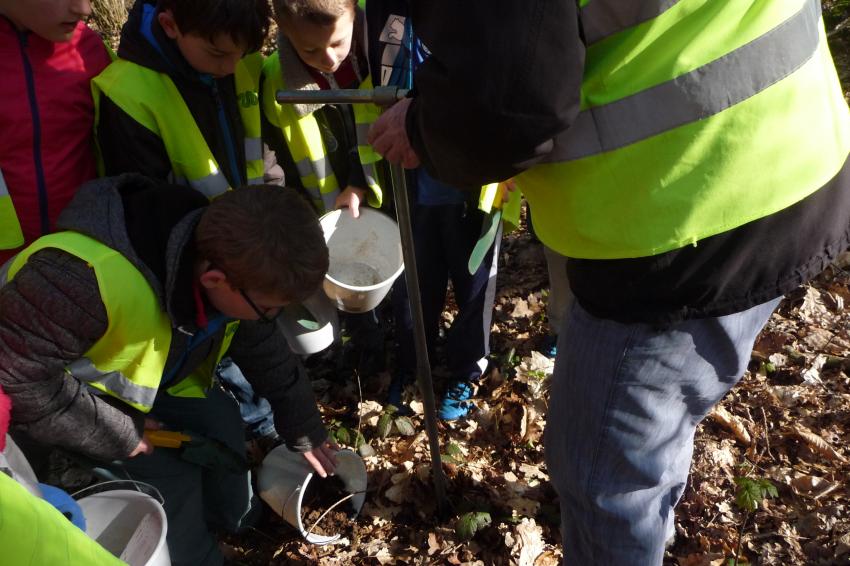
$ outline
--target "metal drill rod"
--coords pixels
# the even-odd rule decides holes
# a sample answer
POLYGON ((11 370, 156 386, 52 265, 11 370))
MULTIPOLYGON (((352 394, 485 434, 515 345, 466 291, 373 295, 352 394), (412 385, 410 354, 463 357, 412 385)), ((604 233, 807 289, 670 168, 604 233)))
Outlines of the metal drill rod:
MULTIPOLYGON (((392 187, 400 233, 409 304, 411 312, 417 365, 417 380, 424 402, 426 432, 428 437, 432 466, 432 474, 439 511, 443 514, 447 509, 446 487, 447 481, 442 469, 433 384, 425 334, 417 267, 415 259, 415 253, 405 171, 400 165, 394 163, 391 167, 392 187)), ((340 89, 301 91, 277 91, 276 96, 278 103, 324 103, 328 104, 351 103, 371 103, 382 106, 388 106, 406 97, 408 90, 383 86, 372 90, 340 89)))
POLYGON ((447 480, 442 470, 439 439, 437 429, 436 407, 431 370, 424 328, 424 321, 413 237, 405 170, 398 164, 391 164, 391 173, 394 198, 402 242, 402 248, 405 265, 405 277, 412 320, 417 366, 417 381, 423 398, 426 428, 432 461, 432 473, 438 506, 441 513, 447 510, 446 488, 447 480))
POLYGON ((278 103, 303 104, 317 104, 321 103, 330 104, 341 103, 345 104, 362 103, 371 103, 381 106, 389 106, 406 97, 409 90, 388 86, 380 86, 373 89, 342 89, 289 91, 281 90, 276 91, 276 99, 278 103))

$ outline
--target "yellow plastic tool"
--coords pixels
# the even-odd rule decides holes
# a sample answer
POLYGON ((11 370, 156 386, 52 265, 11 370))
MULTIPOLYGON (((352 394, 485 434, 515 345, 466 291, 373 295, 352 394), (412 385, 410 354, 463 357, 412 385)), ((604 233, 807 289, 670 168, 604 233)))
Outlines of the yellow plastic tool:
POLYGON ((179 448, 183 443, 192 440, 192 437, 181 432, 161 430, 155 430, 147 429, 144 434, 154 446, 166 448, 179 448))

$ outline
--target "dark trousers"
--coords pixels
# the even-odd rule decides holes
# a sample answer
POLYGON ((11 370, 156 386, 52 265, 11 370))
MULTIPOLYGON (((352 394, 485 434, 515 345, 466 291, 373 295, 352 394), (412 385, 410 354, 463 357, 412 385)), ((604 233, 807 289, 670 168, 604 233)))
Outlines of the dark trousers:
MULTIPOLYGON (((425 330, 430 360, 434 363, 434 348, 439 329, 440 318, 445 304, 449 280, 451 280, 458 312, 447 334, 445 343, 446 365, 453 379, 462 380, 478 379, 486 367, 496 282, 498 251, 502 227, 475 274, 469 274, 468 265, 470 255, 480 235, 485 213, 464 203, 436 206, 412 205, 412 223, 425 330)), ((398 372, 406 376, 413 376, 416 364, 415 352, 405 278, 400 276, 393 289, 393 304, 396 322, 398 362, 398 372)))

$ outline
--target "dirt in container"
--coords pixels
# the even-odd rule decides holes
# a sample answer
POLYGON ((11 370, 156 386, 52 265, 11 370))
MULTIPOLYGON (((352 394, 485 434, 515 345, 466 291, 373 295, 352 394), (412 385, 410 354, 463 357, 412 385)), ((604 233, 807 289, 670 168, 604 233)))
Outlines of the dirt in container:
POLYGON ((338 534, 345 536, 350 533, 355 519, 356 513, 351 502, 351 498, 338 504, 316 523, 325 512, 349 494, 341 480, 336 476, 321 478, 314 475, 307 485, 302 502, 301 510, 302 524, 306 530, 319 535, 332 536, 338 534))
POLYGON ((328 275, 335 280, 350 286, 359 287, 365 287, 375 285, 382 281, 380 274, 375 268, 367 264, 359 262, 341 262, 337 263, 332 263, 329 268, 328 275))

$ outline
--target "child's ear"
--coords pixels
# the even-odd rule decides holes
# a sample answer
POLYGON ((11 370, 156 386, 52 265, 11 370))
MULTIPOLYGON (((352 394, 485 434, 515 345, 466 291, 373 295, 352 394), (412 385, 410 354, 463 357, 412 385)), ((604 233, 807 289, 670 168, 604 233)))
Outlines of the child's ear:
POLYGON ((229 286, 226 275, 221 270, 215 269, 211 269, 201 273, 199 280, 200 284, 205 288, 209 289, 220 288, 223 286, 229 286))
POLYGON ((167 36, 171 39, 175 39, 180 35, 180 31, 172 14, 171 10, 162 10, 157 16, 159 22, 167 36))

